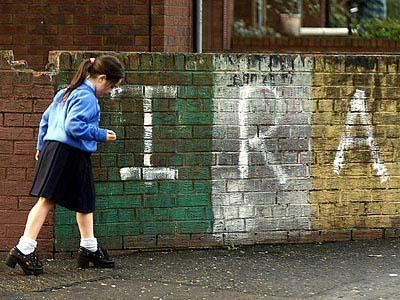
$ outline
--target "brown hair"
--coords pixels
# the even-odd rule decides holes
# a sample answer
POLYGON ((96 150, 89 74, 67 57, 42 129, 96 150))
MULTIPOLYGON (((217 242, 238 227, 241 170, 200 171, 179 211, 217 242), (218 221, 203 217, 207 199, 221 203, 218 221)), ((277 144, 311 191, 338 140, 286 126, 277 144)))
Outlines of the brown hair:
POLYGON ((108 55, 104 55, 99 57, 87 59, 82 62, 79 67, 77 72, 72 80, 70 84, 65 91, 63 97, 63 101, 66 101, 69 96, 73 90, 83 83, 85 79, 89 76, 95 78, 102 74, 106 74, 106 80, 115 85, 124 77, 124 68, 121 63, 116 57, 108 55))

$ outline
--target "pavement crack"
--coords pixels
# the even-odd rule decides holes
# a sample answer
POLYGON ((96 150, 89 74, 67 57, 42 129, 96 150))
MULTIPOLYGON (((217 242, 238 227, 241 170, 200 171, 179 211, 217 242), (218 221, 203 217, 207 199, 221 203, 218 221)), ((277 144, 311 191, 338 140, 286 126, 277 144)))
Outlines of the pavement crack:
POLYGON ((66 284, 59 285, 50 287, 47 287, 39 290, 35 290, 32 292, 38 292, 36 293, 45 292, 49 292, 55 290, 59 290, 64 288, 67 287, 77 286, 83 283, 88 283, 95 282, 107 279, 111 279, 114 277, 110 276, 104 276, 100 277, 88 279, 77 281, 70 282, 66 284))

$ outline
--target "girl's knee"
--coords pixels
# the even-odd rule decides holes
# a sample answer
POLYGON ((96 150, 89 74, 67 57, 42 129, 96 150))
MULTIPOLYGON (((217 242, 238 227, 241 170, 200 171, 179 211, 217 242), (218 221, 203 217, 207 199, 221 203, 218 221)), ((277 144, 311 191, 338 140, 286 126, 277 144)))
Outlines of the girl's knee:
POLYGON ((55 204, 53 201, 43 197, 40 197, 38 200, 38 204, 44 206, 51 208, 52 208, 56 205, 55 204))

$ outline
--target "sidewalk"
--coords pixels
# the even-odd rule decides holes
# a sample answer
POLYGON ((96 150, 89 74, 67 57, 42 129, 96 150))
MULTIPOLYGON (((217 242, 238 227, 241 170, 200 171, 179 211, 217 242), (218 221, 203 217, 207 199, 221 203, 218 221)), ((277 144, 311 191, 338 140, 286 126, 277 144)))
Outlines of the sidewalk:
POLYGON ((261 245, 230 250, 194 250, 163 252, 142 252, 122 257, 116 257, 117 268, 113 270, 80 270, 75 267, 75 260, 70 259, 44 260, 46 274, 37 277, 31 276, 23 276, 20 268, 12 270, 1 264, 0 269, 0 299, 227 299, 231 300, 268 299, 400 299, 400 240, 381 240, 377 241, 315 244, 261 245))

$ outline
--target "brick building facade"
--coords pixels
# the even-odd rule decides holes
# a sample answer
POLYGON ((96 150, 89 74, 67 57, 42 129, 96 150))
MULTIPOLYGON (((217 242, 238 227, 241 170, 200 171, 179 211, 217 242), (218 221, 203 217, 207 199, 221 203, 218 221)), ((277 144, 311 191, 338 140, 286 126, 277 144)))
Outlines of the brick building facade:
POLYGON ((70 50, 81 50, 159 52, 192 52, 192 1, 184 0, 139 0, 129 1, 125 0, 117 1, 110 0, 96 1, 66 1, 62 0, 48 1, 32 1, 8 1, 0 3, 0 50, 13 50, 16 60, 26 60, 29 66, 39 70, 44 68, 48 61, 48 51, 53 50, 63 49, 70 50))
MULTIPOLYGON (((113 1, 109 0, 97 1, 34 1, 7 1, 0 4, 0 50, 13 50, 16 60, 26 60, 32 69, 43 70, 48 61, 48 51, 55 50, 135 51, 140 52, 178 52, 189 53, 193 51, 193 33, 194 0, 155 0, 113 1)), ((242 19, 250 26, 254 26, 256 17, 255 0, 243 1, 203 0, 203 52, 280 52, 291 51, 314 52, 393 52, 399 44, 395 41, 379 40, 366 41, 348 37, 289 37, 273 38, 239 37, 232 32, 232 25, 235 20, 242 19)), ((305 14, 303 20, 303 26, 323 26, 327 17, 322 13, 317 17, 305 14)), ((280 24, 277 14, 269 12, 268 16, 273 24, 280 24)))

